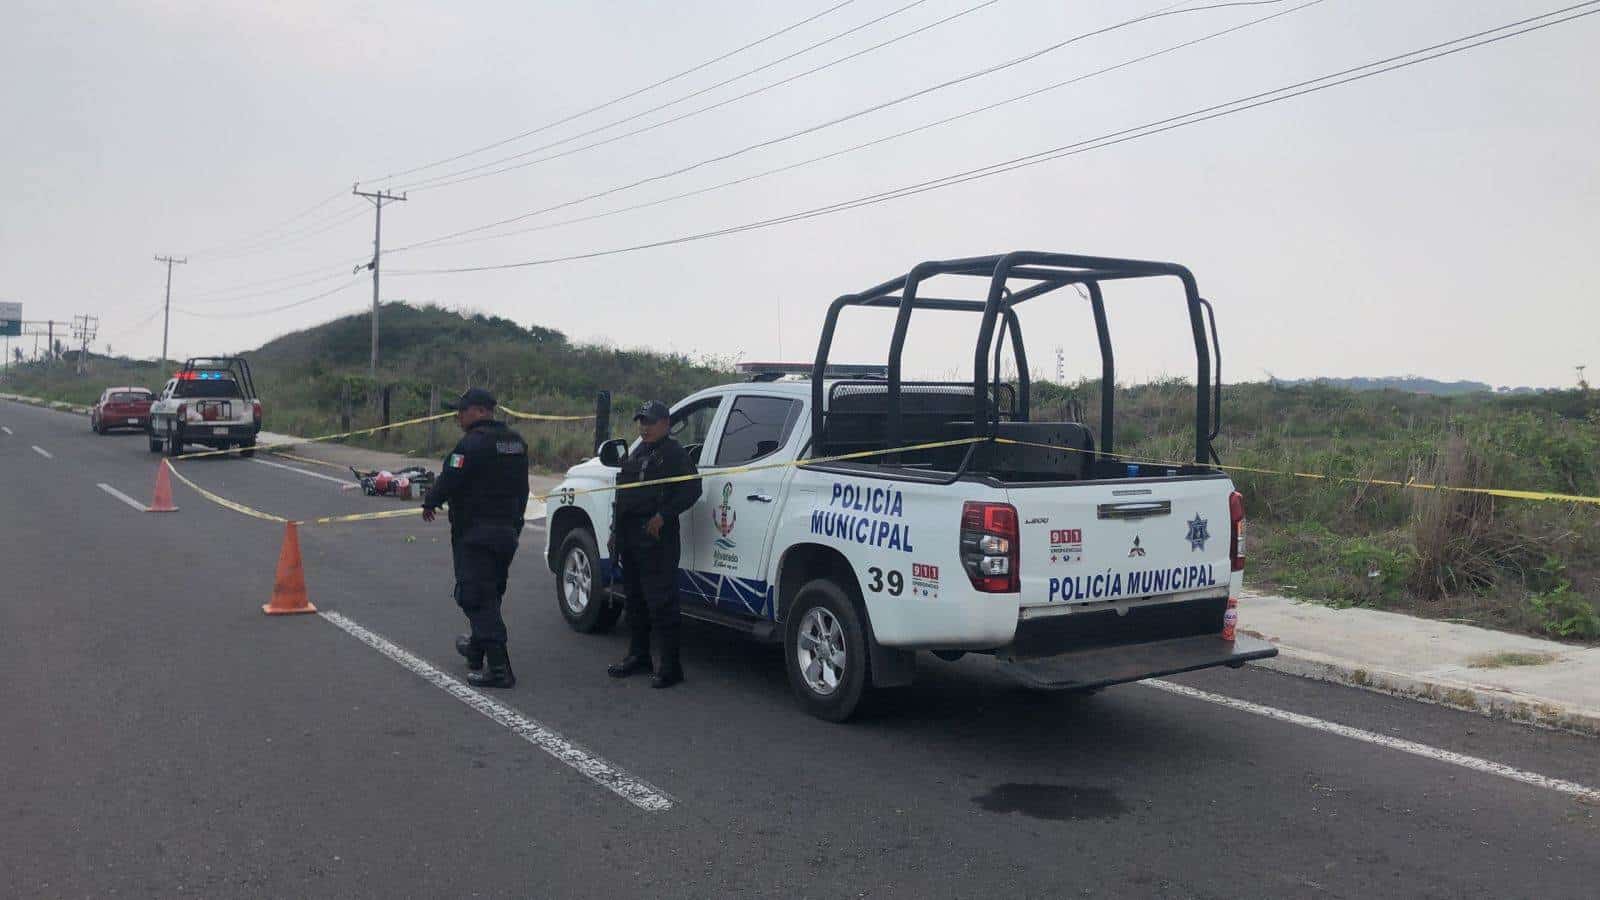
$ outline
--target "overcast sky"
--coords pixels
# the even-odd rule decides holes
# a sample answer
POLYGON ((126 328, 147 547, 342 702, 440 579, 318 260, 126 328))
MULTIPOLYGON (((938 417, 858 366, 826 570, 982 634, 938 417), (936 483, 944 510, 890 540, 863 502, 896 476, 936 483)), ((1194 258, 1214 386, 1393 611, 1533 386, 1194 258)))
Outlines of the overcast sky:
MULTIPOLYGON (((574 338, 742 358, 809 358, 828 301, 902 273, 919 260, 1028 248, 1181 261, 1217 305, 1229 380, 1413 373, 1507 384, 1571 385, 1575 363, 1600 368, 1600 307, 1593 265, 1600 231, 1600 15, 1330 90, 896 201, 702 241, 568 262, 477 273, 403 274, 408 271, 546 259, 641 244, 783 216, 1054 148, 1395 55, 1569 5, 1574 0, 1329 0, 987 112, 747 183, 580 223, 579 219, 769 171, 1035 90, 1301 5, 1286 0, 1167 17, 1084 39, 1027 62, 808 134, 471 236, 566 223, 515 235, 385 254, 384 299, 442 303, 560 329, 574 338)), ((457 2, 6 0, 0 38, 0 299, 22 302, 27 319, 101 315, 100 346, 143 357, 160 353, 163 268, 152 255, 190 256, 174 273, 173 356, 240 349, 371 304, 371 282, 351 269, 371 255, 372 211, 349 186, 408 188, 410 200, 384 208, 384 246, 396 248, 608 191, 844 116, 1144 13, 1216 1, 1001 0, 772 90, 590 149, 584 146, 734 97, 950 17, 982 1, 857 0, 716 64, 564 124, 537 129, 692 67, 829 8, 841 1, 457 2), (622 125, 601 127, 689 95, 885 15, 881 22, 622 125), (431 179, 516 156, 526 167, 457 184, 426 187, 431 179), (389 181, 381 178, 536 130, 523 139, 389 181)), ((1193 374, 1193 350, 1175 286, 1107 291, 1122 379, 1193 374)), ((1034 368, 1052 375, 1060 346, 1068 376, 1099 372, 1085 304, 1065 291, 1023 308, 1034 368)), ((923 374, 948 374, 971 356, 973 318, 947 313, 916 320, 909 362, 923 374)), ((843 361, 881 361, 885 315, 860 313, 835 354, 843 361)))

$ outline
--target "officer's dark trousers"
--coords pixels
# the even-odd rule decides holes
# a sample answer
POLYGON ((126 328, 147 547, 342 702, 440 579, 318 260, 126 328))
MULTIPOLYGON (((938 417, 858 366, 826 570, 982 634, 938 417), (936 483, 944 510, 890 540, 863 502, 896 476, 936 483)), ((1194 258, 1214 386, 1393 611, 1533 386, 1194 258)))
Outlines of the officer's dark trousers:
POLYGON ((663 529, 660 540, 652 540, 642 530, 642 522, 622 527, 625 537, 620 548, 625 592, 625 609, 630 629, 630 654, 648 658, 653 633, 658 657, 657 672, 672 672, 679 668, 680 605, 676 582, 680 558, 679 534, 663 529))
POLYGON ((519 530, 514 525, 475 524, 452 534, 452 550, 456 583, 455 600, 469 620, 472 641, 480 647, 506 644, 507 632, 501 613, 501 606, 507 583, 509 568, 518 546, 519 530))

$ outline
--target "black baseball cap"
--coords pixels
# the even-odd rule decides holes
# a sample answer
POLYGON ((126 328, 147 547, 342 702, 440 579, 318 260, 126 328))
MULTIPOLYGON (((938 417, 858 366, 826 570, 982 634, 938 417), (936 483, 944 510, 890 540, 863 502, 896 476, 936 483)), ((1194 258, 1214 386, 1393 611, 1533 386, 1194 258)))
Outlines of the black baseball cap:
POLYGON ((643 403, 633 418, 636 421, 642 421, 648 423, 653 423, 670 416, 670 410, 662 401, 652 400, 643 403))
POLYGON ((460 410, 472 406, 480 406, 491 410, 497 406, 496 398, 486 389, 474 387, 467 390, 455 401, 446 400, 441 405, 447 410, 460 410))

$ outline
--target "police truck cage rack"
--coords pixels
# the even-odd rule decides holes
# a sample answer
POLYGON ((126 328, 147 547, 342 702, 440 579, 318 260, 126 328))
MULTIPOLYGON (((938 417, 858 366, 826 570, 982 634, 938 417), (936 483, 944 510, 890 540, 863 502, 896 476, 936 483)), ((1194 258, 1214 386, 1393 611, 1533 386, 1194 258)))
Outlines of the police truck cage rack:
POLYGON ((243 357, 201 357, 187 359, 179 371, 172 376, 177 380, 184 381, 226 380, 230 378, 237 383, 244 397, 251 400, 257 398, 248 362, 243 357))
POLYGON ((975 468, 999 469, 1034 480, 1213 474, 1207 463, 1220 462, 1212 443, 1220 429, 1221 358, 1212 305, 1201 297, 1190 270, 1174 263, 1018 250, 1007 254, 919 263, 907 274, 860 292, 838 297, 828 309, 811 372, 812 457, 965 437, 1008 438, 1066 450, 978 442, 923 454, 892 454, 863 464, 950 471, 955 479, 975 468), (1117 461, 1114 450, 1114 355, 1106 316, 1103 283, 1145 278, 1174 278, 1183 290, 1196 356, 1194 465, 1149 472, 1117 461), (1083 286, 1093 318, 1101 356, 1101 411, 1098 441, 1084 424, 1031 422, 1029 371, 1017 306, 1074 285, 1083 286), (908 382, 903 379, 903 352, 912 312, 922 310, 955 311, 981 314, 972 360, 972 382, 908 382), (829 381, 836 368, 827 361, 841 312, 853 306, 897 310, 884 377, 829 381), (985 300, 955 299, 923 295, 923 283, 940 276, 962 276, 987 280, 985 300), (1016 376, 1015 385, 1003 382, 1001 364, 1008 335, 1016 376))

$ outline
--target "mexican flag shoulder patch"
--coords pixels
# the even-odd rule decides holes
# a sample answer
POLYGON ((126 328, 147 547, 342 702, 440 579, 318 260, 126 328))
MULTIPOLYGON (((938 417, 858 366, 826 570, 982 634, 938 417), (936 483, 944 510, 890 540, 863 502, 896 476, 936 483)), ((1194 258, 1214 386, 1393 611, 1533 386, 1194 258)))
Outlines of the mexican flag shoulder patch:
POLYGON ((447 458, 446 467, 449 468, 460 469, 464 467, 465 458, 462 454, 454 453, 447 458))

